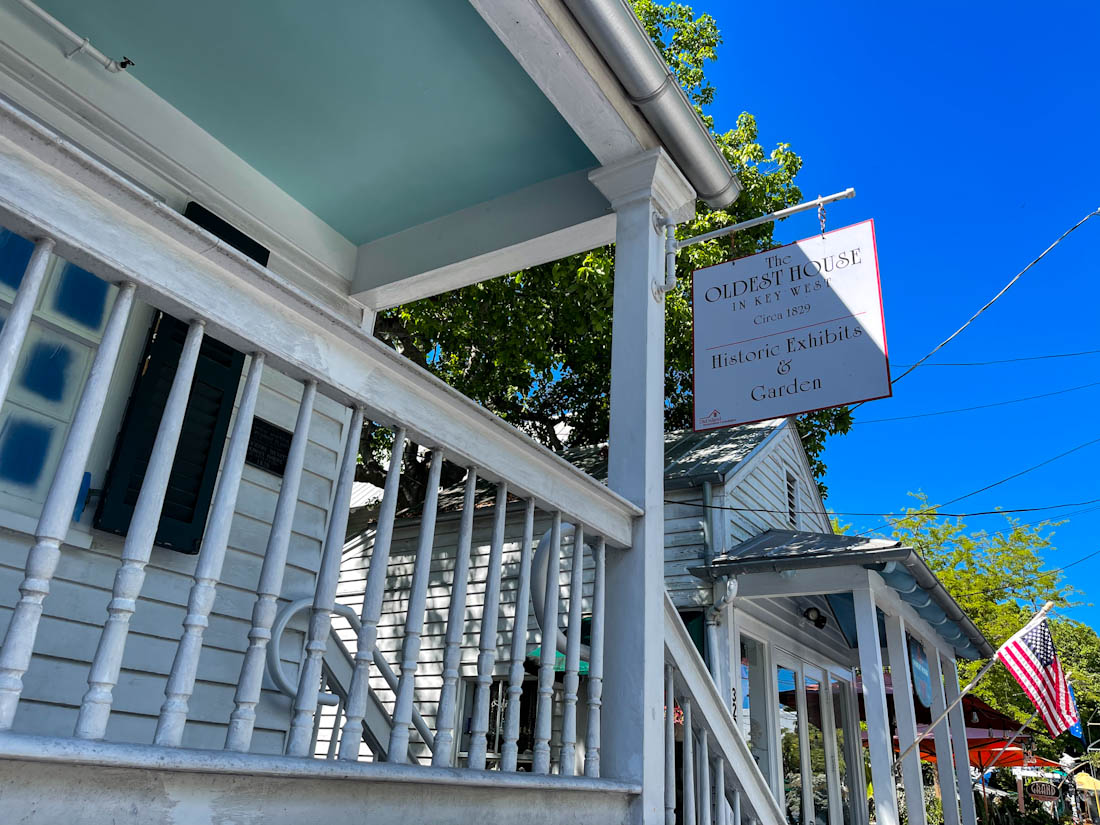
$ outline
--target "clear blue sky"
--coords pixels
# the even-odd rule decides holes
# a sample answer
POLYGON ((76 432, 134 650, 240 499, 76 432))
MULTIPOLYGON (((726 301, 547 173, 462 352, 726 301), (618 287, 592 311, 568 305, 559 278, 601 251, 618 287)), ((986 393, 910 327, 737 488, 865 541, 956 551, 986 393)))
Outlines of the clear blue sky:
MULTIPOLYGON (((799 0, 770 7, 701 0, 693 6, 715 16, 726 40, 709 72, 719 92, 711 111, 719 129, 730 128, 741 110, 756 114, 765 147, 788 141, 805 161, 799 181, 806 198, 855 186, 858 197, 831 207, 828 224, 833 227, 875 218, 891 364, 913 363, 954 330, 1062 232, 1100 204, 1100 72, 1096 69, 1100 5, 1093 0, 1036 4, 1015 2, 904 4, 848 0, 840 4, 799 0)), ((852 432, 827 446, 829 506, 836 511, 889 512, 911 505, 906 493, 923 489, 935 503, 959 496, 1100 436, 1100 386, 999 408, 905 421, 860 425, 860 419, 900 416, 1012 399, 1100 381, 1100 355, 983 367, 922 367, 896 385, 894 397, 860 407, 852 432)), ((1100 349, 1100 221, 1098 216, 1079 228, 933 361, 977 361, 1100 349)), ((968 511, 1036 506, 1100 498, 1100 443, 955 505, 968 511)), ((1060 566, 1100 549, 1100 509, 1092 509, 1057 528, 1047 566, 1060 566)), ((1100 628, 1100 554, 1068 570, 1066 577, 1097 605, 1078 608, 1069 614, 1100 628)), ((786 242, 813 234, 817 225, 812 213, 780 224, 776 239, 786 242)), ((1003 516, 968 518, 970 526, 1002 529, 1003 516)), ((841 518, 863 530, 879 520, 854 516, 841 518)))

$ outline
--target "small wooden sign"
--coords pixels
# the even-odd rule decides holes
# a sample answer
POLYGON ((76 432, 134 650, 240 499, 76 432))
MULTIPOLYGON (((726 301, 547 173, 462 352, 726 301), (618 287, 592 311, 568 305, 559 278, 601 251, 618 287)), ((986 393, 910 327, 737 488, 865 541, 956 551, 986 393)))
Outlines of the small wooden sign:
POLYGON ((260 418, 254 418, 245 460, 249 464, 270 473, 282 477, 285 471, 293 433, 260 418))
POLYGON ((1030 796, 1039 801, 1056 801, 1059 797, 1058 789, 1054 783, 1046 781, 1036 781, 1031 783, 1027 786, 1027 790, 1030 796))

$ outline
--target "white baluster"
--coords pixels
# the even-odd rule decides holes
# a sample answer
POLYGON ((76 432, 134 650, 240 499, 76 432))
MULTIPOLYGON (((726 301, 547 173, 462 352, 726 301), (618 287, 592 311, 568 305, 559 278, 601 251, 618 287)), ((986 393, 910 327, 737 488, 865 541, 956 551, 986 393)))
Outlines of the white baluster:
POLYGON ((525 659, 530 595, 534 511, 535 504, 533 499, 528 499, 526 503, 523 538, 520 550, 520 562, 515 609, 513 615, 509 678, 501 767, 501 771, 516 771, 518 758, 518 743, 522 688, 524 676, 523 664, 525 659))
POLYGON ((672 665, 665 665, 665 672, 665 821, 666 825, 676 825, 675 800, 675 693, 674 672, 672 665))
POLYGON ((309 379, 304 387, 277 502, 257 586, 257 596, 252 613, 252 625, 249 635, 249 646, 245 654, 235 695, 235 707, 230 717, 225 746, 226 750, 247 751, 251 743, 256 715, 255 708, 261 696, 265 657, 278 607, 278 598, 281 593, 294 515, 297 506, 301 479, 318 383, 309 379))
POLYGON ((394 434, 387 473, 361 612, 361 625, 358 634, 353 674, 347 697, 344 731, 338 756, 342 760, 355 761, 359 755, 362 723, 365 717, 369 694, 370 664, 379 654, 376 648, 378 623, 380 618, 387 576, 394 521, 399 494, 399 486, 406 431, 404 427, 398 427, 394 434))
POLYGON ((30 257, 9 313, 0 330, 0 406, 3 405, 32 316, 33 311, 54 246, 53 239, 45 238, 37 241, 30 257))
POLYGON ((715 811, 715 820, 718 825, 728 825, 727 816, 728 807, 725 794, 725 761, 720 757, 715 762, 714 793, 716 810, 715 811))
POLYGON ((36 544, 29 551, 18 601, 11 616, 0 655, 0 730, 7 730, 12 726, 22 688, 22 677, 30 664, 36 635, 50 583, 60 559, 60 546, 68 532, 88 457, 113 373, 135 290, 134 283, 125 283, 120 287, 82 393, 35 531, 36 544))
POLYGON ((162 416, 122 551, 120 567, 116 573, 111 600, 107 608, 108 614, 89 673, 88 685, 75 727, 75 736, 84 739, 100 739, 105 736, 113 699, 113 689, 118 680, 131 618, 141 591, 159 523, 203 337, 204 321, 196 320, 190 324, 162 416))
POLYGON ((685 697, 682 704, 683 714, 683 743, 682 747, 683 755, 683 778, 682 799, 683 817, 684 825, 697 825, 696 814, 696 776, 694 754, 695 743, 692 722, 692 704, 690 699, 685 697))
POLYGON ((699 746, 700 750, 699 757, 699 792, 700 796, 699 815, 701 825, 712 825, 713 820, 712 813, 711 790, 711 767, 709 755, 709 736, 705 728, 700 732, 699 746))
POLYGON ((605 582, 605 540, 601 536, 597 541, 594 551, 594 577, 588 684, 588 711, 584 775, 590 777, 600 777, 601 716, 603 673, 605 582))
POLYGON ((533 772, 547 774, 550 769, 550 750, 549 743, 552 732, 553 697, 554 687, 554 669, 556 658, 556 638, 558 623, 558 614, 560 563, 561 516, 557 510, 553 515, 543 603, 544 611, 540 624, 542 629, 535 732, 533 772))
POLYGON ((734 790, 734 799, 732 809, 732 825, 741 825, 742 818, 741 809, 741 794, 740 790, 734 790))
POLYGON ((340 468, 329 514, 328 527, 309 622, 304 657, 299 670, 299 679, 287 741, 286 753, 292 756, 310 756, 310 733, 317 708, 321 680, 323 659, 331 629, 331 615, 335 603, 343 547, 345 543, 351 498, 362 431, 364 409, 358 405, 353 412, 349 424, 340 468))
POLYGON ((327 747, 326 758, 331 760, 336 757, 341 730, 340 719, 344 709, 344 700, 341 696, 336 706, 330 731, 330 737, 327 747))
POLYGON ((153 743, 161 746, 178 747, 181 743, 187 716, 189 700, 194 688, 204 632, 215 600, 217 583, 223 566, 228 538, 233 517, 265 359, 263 353, 254 353, 252 358, 244 389, 233 425, 223 465, 197 559, 183 624, 183 631, 165 689, 165 700, 161 708, 153 743))
POLYGON ((401 674, 392 715, 391 735, 387 752, 387 761, 401 763, 408 762, 409 728, 413 710, 415 679, 421 642, 434 539, 440 478, 443 455, 442 450, 434 449, 431 457, 419 538, 409 598, 402 648, 401 674))
POLYGON ((450 766, 452 762, 456 709, 457 685, 461 652, 461 643, 466 618, 465 614, 468 585, 474 512, 476 504, 476 486, 477 476, 474 468, 470 468, 466 476, 462 513, 458 538, 450 604, 448 614, 443 661, 443 681, 438 708, 432 764, 438 766, 450 766))
POLYGON ((476 686, 473 707, 473 719, 468 754, 468 767, 479 770, 485 770, 490 704, 490 693, 497 649, 497 632, 501 585, 503 548, 506 520, 508 483, 501 481, 497 486, 493 529, 486 577, 486 587, 482 617, 476 686))
POLYGON ((565 775, 574 775, 576 771, 575 747, 581 637, 581 612, 583 596, 584 529, 579 523, 575 528, 571 565, 565 670, 563 681, 563 699, 561 773, 565 775))

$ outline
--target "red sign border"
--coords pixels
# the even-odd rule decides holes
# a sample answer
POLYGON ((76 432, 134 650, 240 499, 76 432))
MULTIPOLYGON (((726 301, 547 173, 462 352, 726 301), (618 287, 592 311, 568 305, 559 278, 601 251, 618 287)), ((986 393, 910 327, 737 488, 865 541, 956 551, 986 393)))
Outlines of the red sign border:
MULTIPOLYGON (((714 427, 697 427, 697 402, 695 372, 696 336, 694 318, 694 280, 697 273, 710 268, 724 265, 768 252, 773 252, 810 240, 816 236, 810 236, 783 245, 696 269, 692 271, 689 295, 689 304, 691 311, 692 337, 692 416, 693 432, 708 432, 720 429, 743 426, 772 420, 778 416, 771 416, 759 419, 719 424, 714 427)), ((887 370, 888 390, 886 394, 853 401, 841 405, 813 408, 778 417, 790 418, 824 410, 853 405, 892 397, 892 388, 890 364, 885 326, 885 316, 877 249, 877 240, 873 217, 869 219, 828 231, 826 235, 870 222, 871 227, 876 279, 880 306, 880 316, 882 327, 883 352, 887 370)))

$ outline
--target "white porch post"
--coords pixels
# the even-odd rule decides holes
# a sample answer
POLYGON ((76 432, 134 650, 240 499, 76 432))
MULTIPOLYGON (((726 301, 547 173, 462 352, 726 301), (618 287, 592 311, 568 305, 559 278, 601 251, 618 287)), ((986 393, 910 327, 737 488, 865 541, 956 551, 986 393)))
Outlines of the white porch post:
MULTIPOLYGON (((970 773, 968 744, 964 714, 961 701, 952 711, 948 718, 950 724, 955 760, 955 768, 958 786, 960 807, 960 817, 963 825, 976 825, 977 820, 974 800, 973 785, 970 773)), ((956 660, 952 658, 944 662, 944 681, 946 702, 950 703, 957 699, 960 693, 956 660)))
POLYGON ((857 628, 857 640, 867 723, 877 825, 899 825, 899 816, 892 769, 893 753, 885 693, 875 600, 869 587, 853 590, 854 604, 857 628))
MULTIPOLYGON (((917 735, 912 678, 910 669, 905 621, 901 616, 886 614, 885 621, 894 704, 898 730, 899 748, 904 751, 912 745, 917 735)), ((926 825, 927 819, 923 796, 923 785, 919 749, 913 749, 904 759, 902 765, 902 777, 904 784, 906 805, 910 825, 926 825)))
MULTIPOLYGON (((949 719, 945 719, 933 732, 937 757, 937 773, 940 790, 944 825, 961 825, 957 783, 954 771, 953 750, 949 728, 949 719)), ((928 657, 932 687, 932 700, 931 715, 933 719, 942 715, 946 707, 941 659, 938 651, 928 646, 928 657)))
POLYGON ((663 216, 685 219, 693 212, 695 192, 662 149, 657 149, 591 173, 590 180, 609 199, 617 215, 609 445, 609 487, 646 511, 634 524, 631 550, 609 554, 607 561, 607 594, 604 731, 601 759, 604 776, 638 783, 643 789, 630 815, 633 823, 659 823, 664 817, 663 714, 663 605, 664 593, 663 444, 664 410, 664 302, 652 287, 664 281, 664 234, 658 223, 663 216))

